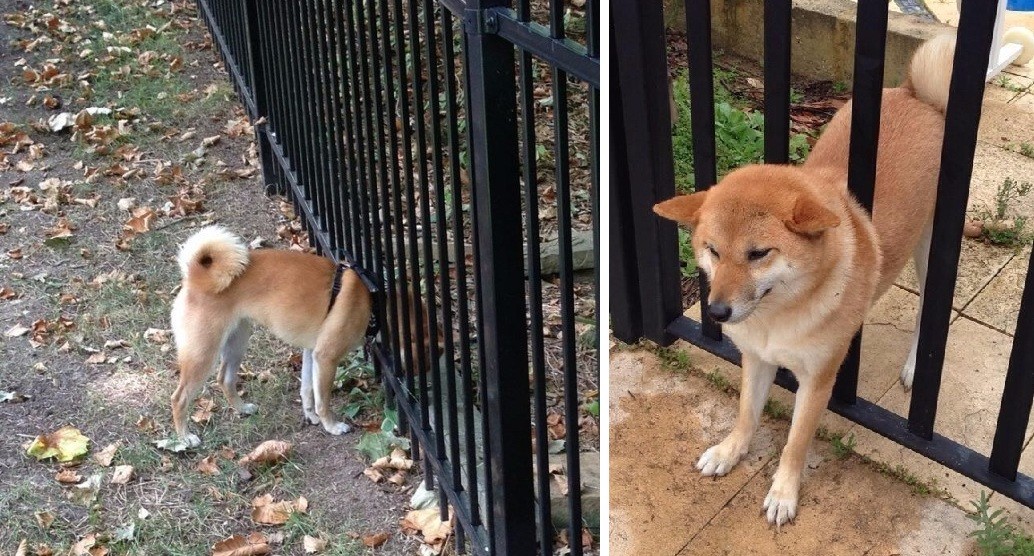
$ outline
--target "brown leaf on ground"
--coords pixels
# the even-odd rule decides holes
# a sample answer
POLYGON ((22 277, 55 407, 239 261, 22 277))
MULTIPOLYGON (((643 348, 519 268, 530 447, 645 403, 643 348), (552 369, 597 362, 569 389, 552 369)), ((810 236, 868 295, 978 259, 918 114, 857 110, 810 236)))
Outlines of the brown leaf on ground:
POLYGON ((153 224, 157 216, 156 212, 150 207, 137 207, 131 211, 132 216, 123 226, 125 231, 134 234, 144 233, 150 231, 153 224))
POLYGON ((62 484, 76 484, 82 481, 82 478, 75 470, 67 468, 63 468, 55 475, 55 479, 62 484))
POLYGON ((362 472, 372 481, 375 483, 379 483, 384 480, 384 476, 381 472, 376 469, 369 467, 362 472))
POLYGON ((136 423, 137 429, 143 432, 154 432, 157 428, 156 424, 153 418, 149 416, 141 415, 138 419, 136 423))
POLYGON ((96 463, 104 467, 109 467, 111 464, 116 453, 120 446, 120 442, 115 442, 108 445, 103 449, 97 453, 93 455, 93 458, 96 463))
POLYGON ((215 460, 215 456, 210 455, 199 462, 196 469, 202 474, 212 476, 221 474, 218 466, 215 460))
POLYGON ((275 464, 286 460, 292 446, 290 442, 275 440, 269 440, 261 443, 247 455, 240 459, 239 465, 248 465, 254 463, 275 464))
MULTIPOLYGON (((322 552, 326 549, 328 542, 326 539, 305 535, 303 538, 303 548, 306 554, 313 554, 322 552)), ((366 546, 372 546, 371 544, 366 546)))
POLYGON ((216 407, 216 403, 211 398, 199 398, 195 404, 197 408, 191 416, 191 420, 197 423, 202 424, 209 422, 216 407))
POLYGON ((115 467, 114 472, 110 481, 113 484, 126 484, 133 478, 134 472, 133 466, 129 465, 120 465, 115 467))
POLYGON ((452 521, 442 522, 437 506, 428 509, 410 511, 401 521, 401 527, 404 533, 413 535, 419 532, 424 538, 424 542, 435 547, 441 547, 452 534, 452 521))
POLYGON ((107 553, 107 549, 103 549, 103 552, 96 552, 92 549, 101 547, 97 547, 97 539, 95 534, 91 533, 85 536, 78 542, 72 546, 71 553, 76 556, 102 556, 107 553))
POLYGON ((386 532, 380 532, 370 535, 366 535, 362 536, 362 541, 364 545, 370 548, 377 548, 384 544, 388 539, 390 535, 386 532))
POLYGON ((271 494, 266 494, 255 498, 252 502, 253 509, 251 516, 254 522, 258 524, 269 525, 280 525, 286 523, 292 513, 296 512, 305 513, 307 509, 307 501, 303 496, 296 500, 274 501, 271 494))
POLYGON ((36 512, 34 516, 38 524, 41 529, 48 529, 55 519, 55 516, 51 512, 47 511, 40 512, 36 512))
POLYGON ((5 286, 6 287, 0 287, 0 299, 7 300, 13 299, 18 297, 18 294, 14 290, 10 288, 5 286))
POLYGON ((247 538, 236 535, 216 543, 213 547, 212 556, 256 556, 268 554, 272 551, 268 544, 265 536, 257 532, 252 532, 247 538))
POLYGON ((103 352, 96 352, 89 356, 86 361, 87 364, 103 364, 107 359, 107 355, 103 352))

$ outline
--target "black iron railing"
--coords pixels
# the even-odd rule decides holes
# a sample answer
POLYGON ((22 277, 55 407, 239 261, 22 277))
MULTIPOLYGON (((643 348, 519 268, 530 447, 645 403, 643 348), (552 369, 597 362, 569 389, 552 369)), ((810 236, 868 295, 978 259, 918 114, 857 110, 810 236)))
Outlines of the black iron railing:
MULTIPOLYGON (((551 554, 556 539, 550 508, 547 414, 547 382, 551 380, 562 391, 570 526, 565 534, 572 554, 583 554, 580 466, 579 372, 599 378, 595 358, 579 359, 576 309, 595 323, 599 279, 590 280, 593 294, 576 296, 572 230, 587 225, 598 241, 599 60, 597 0, 576 8, 559 0, 363 0, 301 0, 198 0, 198 5, 237 91, 255 123, 266 186, 293 199, 314 247, 332 259, 353 261, 373 275, 369 285, 384 299, 378 316, 385 330, 372 349, 375 365, 413 443, 413 457, 422 459, 428 488, 437 483, 443 516, 455 511, 457 548, 483 554, 551 554), (540 206, 555 206, 559 278, 559 343, 545 339, 540 206), (537 165, 542 152, 551 154, 552 173, 537 165), (572 121, 584 131, 575 150, 572 146, 572 121), (561 363, 547 366, 546 349, 556 349, 561 363), (573 194, 592 198, 578 210, 573 194), (547 174, 551 197, 545 199, 543 173, 547 174), (535 93, 545 86, 549 103, 535 93)), ((592 349, 598 354, 598 331, 592 349)))
MULTIPOLYGON (((908 416, 900 416, 856 395, 861 334, 857 336, 839 374, 829 409, 1030 507, 1034 507, 1034 479, 1017 471, 1034 392, 1034 258, 1028 273, 990 457, 933 431, 975 148, 989 52, 997 2, 967 2, 962 8, 947 111, 931 251, 925 289, 913 391, 908 416)), ((701 276, 701 318, 697 321, 683 315, 675 225, 656 218, 651 209, 655 203, 675 196, 672 161, 662 6, 659 2, 616 2, 611 5, 612 92, 611 160, 612 280, 611 310, 615 337, 629 342, 644 337, 666 346, 679 337, 738 365, 740 354, 707 314, 707 283, 701 276)), ((871 211, 872 206, 888 14, 886 1, 858 0, 849 183, 853 194, 871 211)), ((699 190, 716 183, 710 1, 686 1, 695 183, 699 190)), ((764 48, 765 162, 788 162, 791 34, 790 0, 765 0, 764 48)), ((797 387, 793 375, 782 369, 775 382, 793 391, 797 387)))

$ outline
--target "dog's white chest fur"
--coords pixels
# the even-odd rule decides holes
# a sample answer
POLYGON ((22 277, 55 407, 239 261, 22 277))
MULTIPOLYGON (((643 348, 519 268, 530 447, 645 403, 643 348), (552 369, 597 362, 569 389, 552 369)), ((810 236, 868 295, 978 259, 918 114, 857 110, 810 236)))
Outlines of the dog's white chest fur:
POLYGON ((732 325, 725 327, 724 331, 730 338, 741 352, 749 352, 766 362, 791 370, 796 376, 809 375, 819 372, 830 356, 829 347, 821 342, 808 342, 809 332, 795 326, 775 327, 732 325))

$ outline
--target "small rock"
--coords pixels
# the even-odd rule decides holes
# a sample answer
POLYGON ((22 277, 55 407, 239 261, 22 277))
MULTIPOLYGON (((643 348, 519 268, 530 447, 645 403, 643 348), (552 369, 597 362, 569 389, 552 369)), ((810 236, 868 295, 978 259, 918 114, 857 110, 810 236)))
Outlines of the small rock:
POLYGON ((970 220, 964 226, 963 234, 966 238, 977 238, 981 236, 983 232, 984 224, 982 221, 976 220, 970 220))

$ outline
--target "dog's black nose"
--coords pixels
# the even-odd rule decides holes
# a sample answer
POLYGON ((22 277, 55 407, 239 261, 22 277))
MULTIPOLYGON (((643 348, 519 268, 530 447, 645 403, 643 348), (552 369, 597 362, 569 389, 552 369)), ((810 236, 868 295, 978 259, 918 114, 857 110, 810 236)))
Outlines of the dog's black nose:
POLYGON ((732 316, 732 309, 730 305, 722 302, 714 302, 708 305, 708 315, 714 320, 718 322, 725 322, 732 316))

